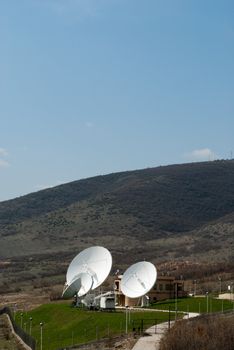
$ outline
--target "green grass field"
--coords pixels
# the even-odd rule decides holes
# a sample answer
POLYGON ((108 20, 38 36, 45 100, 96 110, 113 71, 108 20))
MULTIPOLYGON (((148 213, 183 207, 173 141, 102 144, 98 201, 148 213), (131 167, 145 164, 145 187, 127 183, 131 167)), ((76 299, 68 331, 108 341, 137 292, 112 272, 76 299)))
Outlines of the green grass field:
MULTIPOLYGON (((215 299, 209 296, 207 301, 207 297, 190 297, 177 299, 177 311, 190 312, 202 313, 211 312, 221 312, 227 310, 233 310, 234 306, 234 304, 232 301, 215 299)), ((149 307, 164 310, 168 310, 170 305, 170 307, 171 311, 176 309, 176 301, 173 299, 155 303, 149 307)))
MULTIPOLYGON (((30 330, 30 317, 32 317, 31 335, 37 340, 37 349, 40 350, 40 322, 43 322, 43 350, 54 350, 75 344, 85 343, 94 340, 125 333, 126 321, 126 313, 121 311, 111 312, 89 311, 83 309, 75 308, 67 303, 53 303, 49 304, 45 304, 27 313, 23 313, 22 320, 22 326, 29 334, 30 330)), ((150 311, 131 311, 130 315, 130 319, 128 323, 128 331, 132 331, 133 326, 138 329, 143 319, 145 329, 152 325, 163 322, 168 321, 168 312, 156 312, 150 311)), ((199 298, 190 297, 177 299, 177 310, 185 312, 207 312, 207 298, 199 298)), ((217 312, 233 309, 233 302, 225 300, 220 300, 208 297, 208 312, 217 312)), ((175 310, 175 300, 169 300, 153 304, 150 308, 155 308, 163 310, 175 310)), ((18 311, 16 315, 16 321, 20 326, 21 322, 21 315, 18 311)), ((171 319, 175 316, 172 312, 171 319)))
MULTIPOLYGON (((37 349, 40 349, 40 322, 43 322, 43 350, 53 350, 75 344, 86 343, 90 341, 106 337, 125 333, 126 316, 124 311, 112 312, 88 311, 81 309, 74 308, 66 303, 52 303, 43 305, 27 313, 24 313, 22 317, 22 325, 29 334, 30 324, 29 318, 32 317, 32 335, 37 341, 37 349)), ((145 329, 152 325, 163 322, 168 320, 168 313, 149 311, 131 311, 130 316, 130 321, 128 325, 128 330, 132 332, 132 327, 133 321, 136 328, 140 325, 142 318, 144 321, 145 329)), ((20 313, 16 313, 16 320, 19 325, 21 324, 21 317, 20 313)))

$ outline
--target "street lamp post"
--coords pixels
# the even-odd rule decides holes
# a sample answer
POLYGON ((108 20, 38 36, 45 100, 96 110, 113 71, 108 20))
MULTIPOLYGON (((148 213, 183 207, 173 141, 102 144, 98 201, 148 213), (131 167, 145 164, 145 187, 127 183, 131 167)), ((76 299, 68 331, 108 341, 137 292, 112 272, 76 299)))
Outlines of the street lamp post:
POLYGON ((194 280, 194 296, 196 296, 196 288, 197 280, 194 280))
POLYGON ((208 291, 206 292, 207 306, 207 314, 209 310, 209 304, 208 291))
POLYGON ((14 319, 15 321, 17 307, 17 304, 14 304, 14 319))
POLYGON ((125 331, 127 335, 128 332, 128 306, 126 306, 126 328, 125 331))
POLYGON ((32 317, 30 317, 29 321, 30 319, 30 324, 29 333, 31 337, 32 325, 32 317))
POLYGON ((40 340, 41 338, 40 345, 40 350, 43 350, 43 322, 40 322, 40 340))
POLYGON ((219 286, 219 294, 223 293, 222 292, 222 279, 220 275, 218 278, 220 283, 219 286))
POLYGON ((230 302, 231 300, 231 285, 228 285, 228 290, 230 294, 230 302))
POLYGON ((169 310, 168 317, 168 330, 170 330, 170 325, 171 319, 170 315, 171 317, 170 310, 171 312, 170 308, 170 304, 169 306, 169 310))
POLYGON ((22 329, 23 323, 23 315, 22 311, 20 315, 21 317, 21 325, 20 323, 22 329))

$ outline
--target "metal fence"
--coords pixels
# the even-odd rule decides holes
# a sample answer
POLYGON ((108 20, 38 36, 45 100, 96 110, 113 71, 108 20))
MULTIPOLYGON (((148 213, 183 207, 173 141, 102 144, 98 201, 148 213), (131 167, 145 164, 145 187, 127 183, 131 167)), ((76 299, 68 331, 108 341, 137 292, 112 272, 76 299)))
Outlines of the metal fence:
POLYGON ((23 341, 26 344, 33 350, 37 349, 36 348, 36 342, 34 338, 33 338, 22 329, 15 321, 12 315, 11 311, 9 307, 5 307, 1 309, 0 310, 0 315, 5 314, 7 314, 9 317, 11 321, 13 328, 15 332, 23 341))
POLYGON ((102 350, 115 347, 115 343, 118 342, 124 341, 125 339, 129 339, 129 333, 128 335, 114 336, 112 336, 100 339, 101 340, 90 341, 86 343, 82 344, 77 344, 77 345, 61 347, 56 350, 80 350, 84 349, 89 350, 89 349, 96 350, 102 350))
POLYGON ((150 329, 150 332, 156 334, 157 332, 157 328, 158 320, 156 319, 141 319, 137 320, 133 320, 132 323, 132 331, 137 334, 142 334, 148 329, 150 329), (153 323, 153 327, 152 325, 153 323))

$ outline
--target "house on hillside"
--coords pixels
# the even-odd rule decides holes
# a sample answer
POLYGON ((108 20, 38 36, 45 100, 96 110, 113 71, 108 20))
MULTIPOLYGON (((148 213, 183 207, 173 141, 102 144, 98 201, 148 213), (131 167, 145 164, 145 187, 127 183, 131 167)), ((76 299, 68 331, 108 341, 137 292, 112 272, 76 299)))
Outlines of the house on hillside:
MULTIPOLYGON (((174 277, 170 276, 158 276, 157 280, 154 286, 147 294, 147 298, 149 302, 154 302, 167 299, 179 298, 188 295, 184 290, 184 280, 178 280, 174 277)), ((116 278, 115 282, 115 290, 116 302, 118 306, 141 306, 141 298, 132 299, 127 297, 122 293, 121 288, 121 282, 122 274, 116 278)))

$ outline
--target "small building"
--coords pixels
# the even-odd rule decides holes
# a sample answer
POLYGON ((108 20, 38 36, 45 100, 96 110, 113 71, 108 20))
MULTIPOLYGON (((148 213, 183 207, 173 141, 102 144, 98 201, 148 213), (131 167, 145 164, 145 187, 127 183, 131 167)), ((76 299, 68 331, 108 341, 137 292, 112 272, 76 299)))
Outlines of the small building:
POLYGON ((154 286, 150 291, 148 294, 150 301, 150 302, 154 302, 162 300, 169 299, 178 298, 186 296, 187 294, 184 290, 184 280, 179 280, 174 277, 170 276, 159 276, 154 286))
MULTIPOLYGON (((178 298, 188 295, 184 290, 184 280, 178 280, 174 277, 170 276, 158 276, 157 280, 155 284, 151 290, 147 294, 149 302, 156 302, 162 300, 169 299, 178 298)), ((115 281, 115 288, 116 304, 120 306, 142 306, 142 298, 138 298, 134 299, 126 297, 121 290, 121 283, 122 275, 119 275, 115 281)))
POLYGON ((115 309, 115 297, 113 296, 104 296, 100 298, 100 309, 107 310, 111 310, 115 309))

